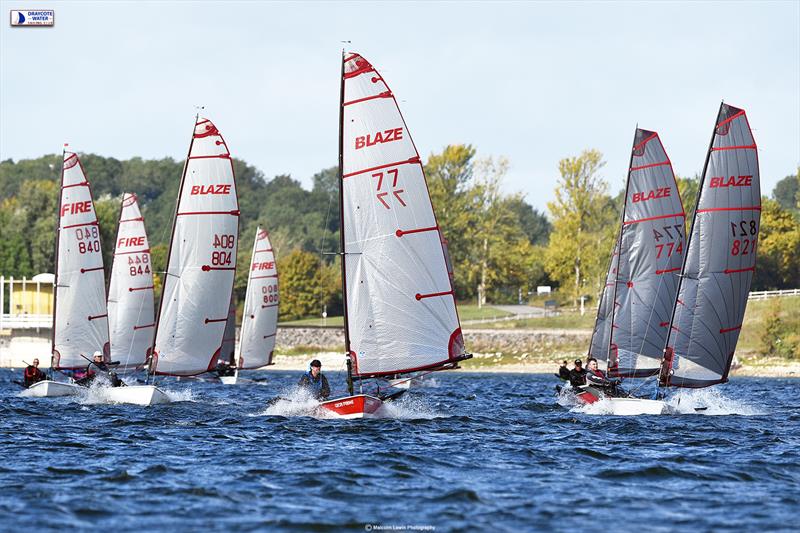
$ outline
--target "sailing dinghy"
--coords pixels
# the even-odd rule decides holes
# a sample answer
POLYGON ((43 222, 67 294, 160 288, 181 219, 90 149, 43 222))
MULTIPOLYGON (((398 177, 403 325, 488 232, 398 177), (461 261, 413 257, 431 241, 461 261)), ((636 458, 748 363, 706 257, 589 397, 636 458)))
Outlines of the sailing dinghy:
MULTIPOLYGON (((109 362, 109 337, 103 260, 100 243, 100 232, 89 183, 77 154, 64 151, 63 158, 56 244, 56 268, 53 317, 51 370, 69 374, 87 367, 86 357, 97 351, 103 352, 105 361, 109 362)), ((51 379, 36 383, 23 392, 24 396, 39 397, 71 396, 84 393, 87 389, 73 383, 59 382, 51 379)))
POLYGON ((727 382, 744 317, 751 281, 754 276, 761 207, 760 182, 757 148, 744 110, 722 103, 718 113, 702 176, 686 254, 682 267, 678 291, 674 304, 659 379, 658 397, 663 397, 668 387, 701 388, 727 382))
MULTIPOLYGON (((108 305, 111 345, 111 360, 120 362, 119 373, 131 373, 146 366, 148 352, 151 346, 155 324, 154 315, 154 285, 149 244, 142 215, 135 194, 125 193, 122 200, 109 290, 108 305)), ((156 403, 167 403, 171 400, 165 392, 154 386, 128 385, 104 389, 103 396, 113 403, 130 403, 140 405, 150 405, 156 403)))
POLYGON ((458 362, 470 357, 465 350, 442 238, 427 188, 422 163, 393 94, 378 71, 358 53, 343 54, 340 100, 340 247, 344 300, 345 345, 348 371, 348 396, 322 402, 319 408, 340 418, 374 417, 383 403, 382 396, 362 393, 364 380, 414 372, 442 370, 456 367, 458 362), (358 381, 359 393, 354 394, 354 380, 358 381))
MULTIPOLYGON (((220 373, 220 363, 224 363, 227 368, 226 372, 236 368, 235 357, 235 339, 236 317, 236 306, 235 295, 233 292, 231 296, 229 309, 218 360, 217 372, 220 373)), ((219 375, 218 378, 224 384, 236 384, 238 376, 235 371, 232 375, 219 375)))
MULTIPOLYGON (((608 375, 612 377, 642 378, 658 374, 677 288, 685 244, 685 214, 670 160, 657 133, 638 128, 635 133, 628 172, 620 229, 615 243, 605 284, 598 307, 598 312, 588 355, 606 363, 608 375)), ((585 386, 577 396, 580 401, 591 403, 603 398, 614 414, 659 414, 664 408, 662 402, 626 397, 613 397, 592 386, 585 386)))
POLYGON ((256 233, 250 265, 243 314, 238 356, 236 363, 236 372, 234 376, 221 377, 222 382, 228 384, 237 384, 239 370, 255 369, 272 364, 277 328, 279 298, 278 285, 278 276, 274 252, 267 231, 258 227, 256 233))
POLYGON ((224 138, 210 120, 197 117, 181 181, 174 219, 167 264, 149 371, 152 375, 191 376, 213 371, 221 352, 229 312, 235 272, 238 234, 239 208, 232 159, 224 138))

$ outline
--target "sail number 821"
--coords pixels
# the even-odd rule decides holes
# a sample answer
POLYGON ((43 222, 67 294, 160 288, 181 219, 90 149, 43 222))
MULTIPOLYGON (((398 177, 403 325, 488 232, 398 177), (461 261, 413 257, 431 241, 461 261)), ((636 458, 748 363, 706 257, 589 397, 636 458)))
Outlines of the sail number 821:
POLYGON ((747 255, 753 252, 756 246, 756 242, 758 230, 756 220, 742 221, 730 223, 732 232, 733 239, 730 253, 734 256, 743 255, 747 255))

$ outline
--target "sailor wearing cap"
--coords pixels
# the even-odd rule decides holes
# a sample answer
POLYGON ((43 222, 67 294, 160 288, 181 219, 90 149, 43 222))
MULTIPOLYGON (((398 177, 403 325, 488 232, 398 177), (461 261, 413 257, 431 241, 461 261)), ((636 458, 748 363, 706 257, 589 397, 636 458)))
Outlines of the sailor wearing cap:
POLYGON ((577 358, 574 362, 574 368, 570 372, 569 381, 570 379, 570 385, 575 388, 586 385, 586 376, 587 372, 582 366, 582 360, 577 358))
POLYGON ((327 380, 321 371, 321 362, 316 359, 310 363, 309 372, 303 375, 298 383, 299 387, 307 389, 317 400, 325 400, 330 394, 330 388, 327 380))

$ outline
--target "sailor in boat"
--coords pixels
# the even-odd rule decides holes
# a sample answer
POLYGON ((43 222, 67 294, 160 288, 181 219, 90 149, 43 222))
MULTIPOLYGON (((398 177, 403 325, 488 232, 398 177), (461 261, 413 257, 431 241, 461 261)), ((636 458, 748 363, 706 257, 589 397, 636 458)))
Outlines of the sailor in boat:
POLYGON ((222 359, 219 359, 215 369, 219 377, 230 376, 235 375, 235 367, 228 362, 222 359))
POLYGON ((620 381, 618 380, 610 380, 603 371, 598 368, 598 364, 596 359, 592 357, 587 360, 586 380, 588 384, 602 390, 606 395, 615 396, 619 396, 618 385, 619 387, 620 381))
POLYGON ((307 390, 318 400, 326 400, 330 394, 330 388, 327 379, 321 372, 321 362, 315 359, 310 364, 310 368, 309 372, 303 375, 298 383, 298 386, 307 390))
POLYGON ((564 381, 570 381, 570 371, 567 367, 568 363, 565 359, 559 368, 555 376, 564 381))
POLYGON ((569 371, 569 381, 572 388, 575 389, 584 385, 586 385, 587 379, 587 371, 583 368, 581 359, 576 359, 574 362, 574 368, 569 371))
POLYGON ((103 354, 99 351, 95 351, 93 355, 93 359, 87 367, 86 372, 84 377, 76 381, 77 384, 84 386, 89 386, 98 379, 109 384, 113 387, 118 387, 123 385, 122 380, 110 369, 108 364, 103 359, 103 354))
POLYGON ((25 368, 23 376, 23 386, 27 388, 36 383, 41 381, 46 380, 46 376, 44 372, 39 369, 38 367, 40 363, 38 359, 39 358, 35 358, 32 363, 25 368))

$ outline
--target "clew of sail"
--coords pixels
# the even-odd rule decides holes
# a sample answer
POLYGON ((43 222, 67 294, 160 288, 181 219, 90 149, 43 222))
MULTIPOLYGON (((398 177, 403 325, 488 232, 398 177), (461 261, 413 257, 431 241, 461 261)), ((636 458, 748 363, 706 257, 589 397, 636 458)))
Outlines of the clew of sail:
POLYGON ((56 255, 57 259, 53 343, 53 368, 58 369, 73 369, 87 367, 86 357, 90 358, 95 351, 103 351, 105 361, 109 360, 109 338, 104 269, 99 228, 90 187, 77 154, 65 151, 63 160, 56 255))
POLYGON ((274 254, 267 230, 257 228, 250 266, 241 329, 238 366, 244 369, 254 369, 271 364, 276 337, 279 299, 278 286, 278 276, 274 254))
POLYGON ((746 307, 750 285, 754 274, 761 207, 757 148, 744 110, 722 103, 718 114, 700 185, 697 203, 665 351, 661 385, 685 387, 703 387, 727 381, 746 307))
POLYGON ((122 200, 108 298, 109 329, 111 342, 111 360, 120 362, 122 369, 136 368, 146 363, 147 353, 152 344, 155 325, 154 314, 154 285, 149 244, 142 215, 135 194, 125 193, 122 200))
POLYGON ((357 53, 344 56, 342 116, 342 192, 344 280, 349 348, 355 374, 363 377, 393 374, 443 366, 467 357, 456 308, 453 286, 448 273, 443 242, 428 191, 421 161, 393 94, 383 78, 369 62, 357 53))
POLYGON ((610 375, 626 377, 644 377, 658 374, 676 293, 685 244, 685 215, 671 163, 657 133, 637 128, 635 136, 628 178, 619 246, 619 268, 611 289, 614 295, 610 335, 610 375))
POLYGON ((229 309, 236 264, 239 208, 231 155, 221 134, 210 120, 199 118, 196 123, 181 182, 159 312, 151 371, 158 374, 187 376, 199 374, 213 369, 220 351, 229 309))

